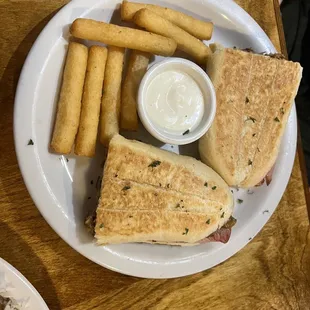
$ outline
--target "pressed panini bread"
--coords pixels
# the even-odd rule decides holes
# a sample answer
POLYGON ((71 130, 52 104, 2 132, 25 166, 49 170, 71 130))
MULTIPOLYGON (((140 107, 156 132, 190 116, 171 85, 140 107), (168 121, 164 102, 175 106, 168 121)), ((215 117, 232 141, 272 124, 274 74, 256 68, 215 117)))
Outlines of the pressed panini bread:
POLYGON ((222 227, 230 219, 233 209, 233 197, 227 185, 219 175, 202 163, 190 157, 182 156, 136 141, 128 140, 117 134, 110 142, 108 155, 105 165, 101 196, 97 210, 95 232, 95 236, 99 244, 138 242, 190 245, 197 244, 204 239, 222 227))
POLYGON ((215 119, 207 134, 200 139, 199 146, 200 155, 203 162, 207 164, 220 174, 227 183, 232 186, 251 187, 261 182, 272 168, 275 162, 290 111, 299 86, 303 68, 297 63, 287 61, 278 56, 273 57, 235 49, 225 48, 215 43, 211 48, 213 52, 207 64, 207 71, 215 87, 217 99, 217 111, 215 119))

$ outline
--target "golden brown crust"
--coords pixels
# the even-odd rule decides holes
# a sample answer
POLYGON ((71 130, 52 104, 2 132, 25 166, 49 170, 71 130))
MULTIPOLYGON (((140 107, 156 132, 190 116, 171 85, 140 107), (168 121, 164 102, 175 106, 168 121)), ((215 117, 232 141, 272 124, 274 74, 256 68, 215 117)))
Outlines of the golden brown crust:
MULTIPOLYGON (((252 54, 252 62, 250 70, 250 81, 245 100, 243 116, 244 116, 244 124, 241 135, 240 151, 238 161, 238 168, 240 175, 238 182, 239 183, 249 176, 255 162, 254 158, 257 151, 258 142, 261 136, 268 136, 269 132, 264 129, 264 121, 266 117, 270 117, 270 113, 272 114, 270 107, 270 97, 273 92, 273 84, 275 80, 275 74, 279 64, 279 60, 268 57, 263 57, 260 55, 252 54), (256 121, 251 120, 250 117, 256 121)), ((260 180, 253 185, 254 187, 260 180)))
POLYGON ((73 146, 78 129, 81 109, 81 101, 83 92, 83 88, 86 71, 88 54, 88 50, 86 46, 75 42, 69 42, 68 51, 63 75, 63 79, 58 103, 56 119, 51 144, 51 149, 58 153, 65 154, 69 154, 73 146))
POLYGON ((298 88, 302 73, 300 65, 298 63, 290 62, 283 60, 278 60, 278 66, 275 75, 272 92, 268 102, 268 112, 265 116, 264 121, 253 161, 253 166, 251 172, 241 184, 241 186, 246 187, 254 186, 261 180, 262 180, 274 164, 278 154, 281 141, 287 122, 298 88))
POLYGON ((77 18, 72 24, 70 28, 70 33, 77 38, 101 42, 111 46, 115 46, 139 50, 162 56, 171 56, 174 54, 177 45, 175 41, 169 38, 145 31, 120 26, 83 18, 77 18))
POLYGON ((103 210, 97 213, 96 236, 98 243, 115 243, 138 242, 143 242, 151 240, 161 240, 167 242, 172 242, 181 241, 191 243, 195 243, 214 232, 218 227, 218 225, 222 226, 225 222, 220 218, 221 214, 206 214, 178 212, 162 210, 129 211, 107 210, 103 210), (208 220, 210 220, 210 224, 207 224, 208 220))
POLYGON ((198 161, 188 157, 178 155, 135 141, 130 141, 118 135, 111 140, 107 160, 105 165, 103 183, 99 205, 97 209, 96 236, 99 244, 131 242, 150 242, 155 239, 161 243, 169 243, 184 242, 195 243, 212 233, 227 222, 232 213, 233 207, 232 195, 227 185, 214 171, 198 161))
POLYGON ((173 23, 159 15, 148 9, 145 8, 138 11, 134 16, 134 22, 139 26, 151 32, 168 37, 175 40, 177 43, 177 48, 191 55, 196 62, 202 64, 206 63, 208 57, 211 53, 211 49, 201 41, 173 23))
POLYGON ((230 185, 234 185, 239 178, 239 173, 237 165, 240 147, 240 136, 243 126, 243 112, 245 100, 245 94, 247 91, 249 78, 248 69, 251 66, 252 56, 249 57, 246 53, 240 53, 236 50, 230 49, 225 50, 214 53, 210 58, 207 64, 207 71, 215 86, 217 99, 217 109, 215 119, 207 134, 200 139, 199 144, 200 154, 202 161, 208 164, 220 174, 226 181, 230 185))
POLYGON ((299 85, 302 69, 299 64, 284 60, 233 49, 226 49, 215 44, 211 46, 213 54, 207 64, 207 68, 217 93, 217 112, 215 120, 207 134, 199 140, 199 149, 202 160, 213 168, 232 186, 250 187, 254 186, 264 178, 275 162, 290 110, 299 85))
POLYGON ((113 46, 108 46, 108 55, 106 63, 105 76, 103 92, 101 105, 100 124, 100 142, 107 146, 110 140, 114 135, 119 133, 120 106, 121 94, 121 86, 123 67, 124 56, 125 52, 124 48, 117 47, 113 46))
POLYGON ((227 184, 212 169, 191 157, 177 155, 137 141, 130 141, 118 136, 110 147, 104 173, 104 179, 112 178, 116 173, 121 180, 129 180, 140 183, 161 187, 168 187, 173 190, 181 192, 185 194, 195 195, 204 199, 208 198, 210 200, 221 201, 225 204, 229 204, 231 198, 227 191, 227 184), (159 165, 155 167, 151 165, 157 161, 161 161, 159 165), (122 156, 116 156, 113 154, 122 154, 122 156), (208 186, 203 186, 206 182, 208 186))
POLYGON ((121 180, 118 175, 113 178, 105 179, 101 194, 105 198, 100 200, 99 207, 104 209, 123 210, 133 211, 138 210, 151 210, 155 205, 157 210, 168 210, 178 212, 186 212, 207 214, 214 213, 219 213, 221 208, 221 210, 225 211, 225 204, 218 200, 209 200, 207 196, 204 200, 200 197, 182 193, 166 187, 166 188, 144 184, 126 180, 121 180))
POLYGON ((123 83, 121 97, 121 128, 127 130, 138 130, 138 123, 137 106, 136 102, 137 92, 141 81, 148 67, 149 61, 151 54, 135 50, 132 50, 130 56, 125 79, 123 83))
POLYGON ((121 8, 121 16, 123 20, 128 21, 132 21, 136 12, 142 9, 146 8, 168 20, 189 33, 195 37, 201 40, 210 40, 213 30, 213 25, 212 23, 193 18, 192 16, 183 13, 179 11, 168 8, 150 4, 123 1, 121 8))

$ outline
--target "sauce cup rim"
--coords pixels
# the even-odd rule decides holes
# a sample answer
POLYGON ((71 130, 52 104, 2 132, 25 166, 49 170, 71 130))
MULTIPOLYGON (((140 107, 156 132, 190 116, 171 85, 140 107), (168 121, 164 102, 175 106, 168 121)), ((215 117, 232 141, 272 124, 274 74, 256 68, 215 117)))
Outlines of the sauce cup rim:
POLYGON ((215 116, 216 110, 216 94, 212 82, 207 74, 203 69, 193 62, 182 58, 172 57, 153 64, 146 72, 140 84, 137 95, 137 108, 140 119, 143 125, 150 134, 157 139, 165 143, 177 145, 183 145, 191 143, 202 137, 208 130, 211 126, 215 116), (206 102, 206 95, 204 95, 204 102, 205 106, 203 118, 197 127, 190 133, 183 135, 176 135, 168 134, 150 120, 146 110, 146 100, 145 100, 147 88, 149 84, 157 74, 166 70, 166 69, 172 65, 178 67, 177 71, 184 71, 184 73, 189 74, 199 85, 204 94, 208 94, 207 97, 210 99, 206 102), (190 74, 188 72, 195 74, 195 78, 190 74), (209 104, 208 108, 206 110, 206 104, 209 104))

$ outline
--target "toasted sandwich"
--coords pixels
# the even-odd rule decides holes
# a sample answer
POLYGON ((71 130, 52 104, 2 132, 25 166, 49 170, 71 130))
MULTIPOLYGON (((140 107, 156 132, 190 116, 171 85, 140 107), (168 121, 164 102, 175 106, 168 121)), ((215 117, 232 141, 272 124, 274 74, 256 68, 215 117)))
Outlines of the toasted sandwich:
POLYGON ((286 60, 278 54, 270 55, 256 54, 248 50, 244 51, 236 49, 225 48, 215 43, 211 48, 213 52, 207 63, 207 72, 215 87, 217 99, 217 110, 214 122, 208 132, 199 140, 199 150, 202 161, 214 169, 229 185, 247 188, 260 184, 266 179, 269 184, 272 170, 278 154, 281 141, 296 93, 298 89, 302 74, 302 68, 299 63, 286 60))
POLYGON ((140 142, 126 139, 119 135, 115 135, 111 141, 105 166, 100 198, 95 219, 95 234, 98 244, 113 244, 137 242, 176 245, 194 245, 211 241, 227 242, 230 236, 231 227, 236 221, 232 218, 233 206, 233 197, 229 188, 222 178, 210 168, 201 162, 190 157, 178 155, 140 142))

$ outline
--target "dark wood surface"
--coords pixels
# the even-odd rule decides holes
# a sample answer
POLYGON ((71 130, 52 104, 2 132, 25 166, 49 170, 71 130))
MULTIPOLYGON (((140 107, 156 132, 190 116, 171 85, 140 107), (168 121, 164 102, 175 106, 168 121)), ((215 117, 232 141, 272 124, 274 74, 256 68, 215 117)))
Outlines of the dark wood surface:
MULTIPOLYGON (((52 17, 69 0, 10 0, 0 0, 1 23, 0 54, 1 85, 0 92, 0 133, 0 256, 12 264, 29 279, 52 309, 80 310, 97 309, 216 309, 310 309, 310 235, 303 181, 301 171, 305 174, 304 163, 301 168, 297 155, 289 184, 278 208, 262 231, 243 249, 230 259, 213 269, 180 279, 162 280, 139 279, 118 274, 101 267, 88 260, 69 247, 49 226, 41 216, 32 201, 25 187, 17 164, 13 140, 13 114, 15 90, 22 65, 33 43, 40 32, 52 17)), ((237 0, 239 4, 252 15, 269 36, 278 50, 284 49, 284 44, 278 9, 276 0, 237 0)))

